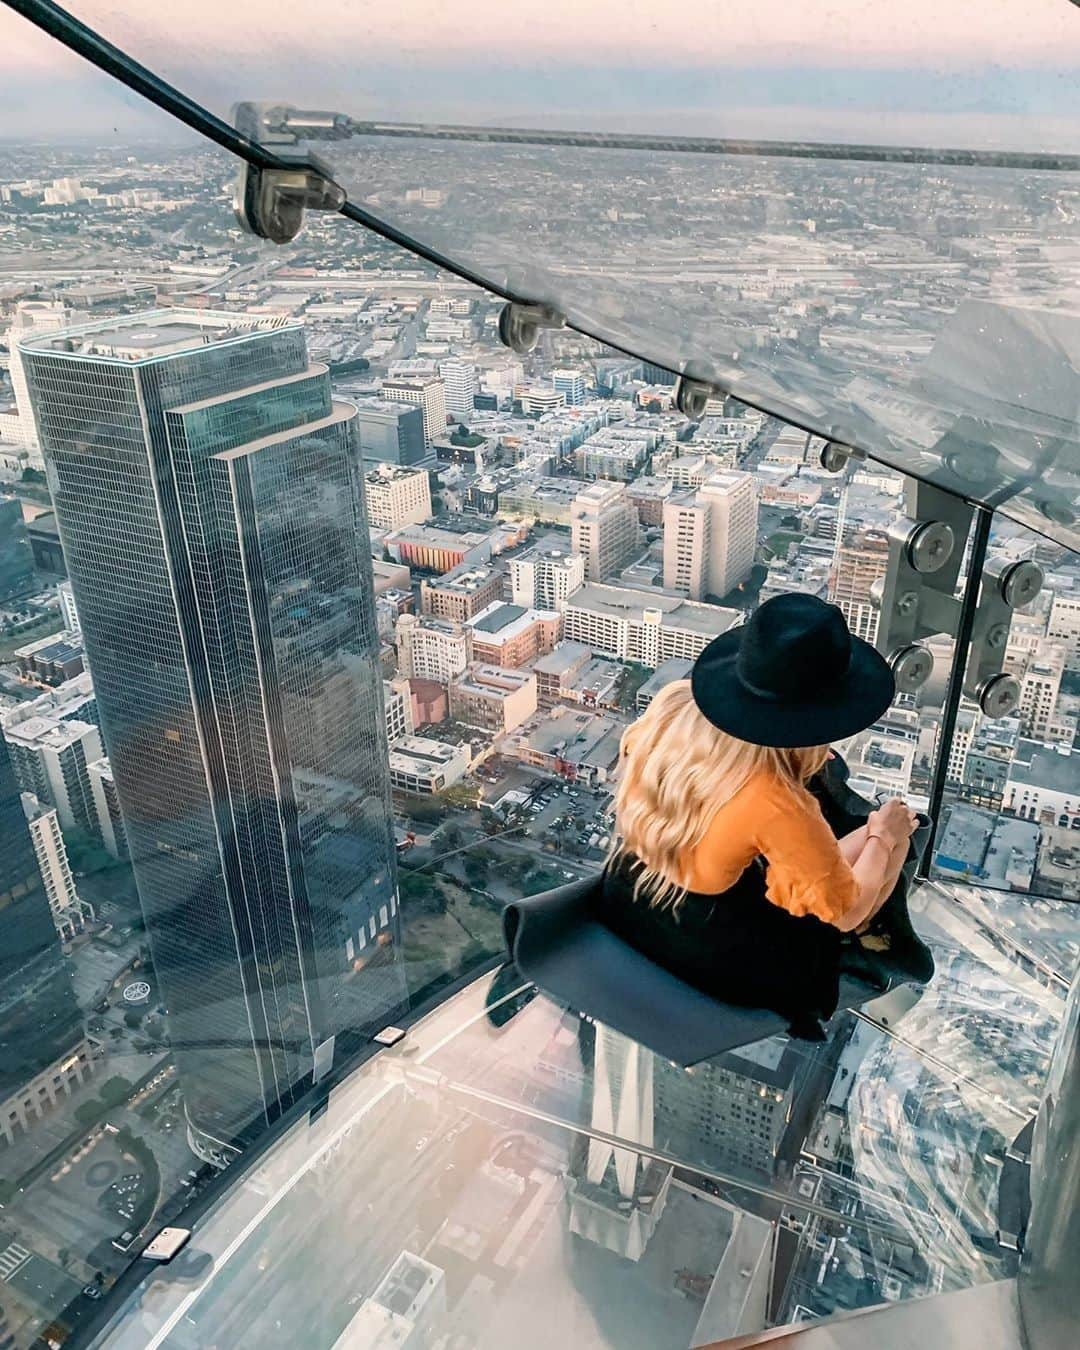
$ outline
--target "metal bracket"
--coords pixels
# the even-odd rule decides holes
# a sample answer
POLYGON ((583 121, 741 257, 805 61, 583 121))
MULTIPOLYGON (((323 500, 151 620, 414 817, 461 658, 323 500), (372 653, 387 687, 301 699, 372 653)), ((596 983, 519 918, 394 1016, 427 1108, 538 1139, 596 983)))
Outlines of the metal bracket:
POLYGON ((339 211, 346 199, 346 192, 334 179, 330 168, 318 157, 296 145, 303 126, 294 127, 280 118, 281 108, 242 102, 234 110, 234 120, 239 131, 270 150, 278 164, 263 167, 242 159, 235 189, 234 208, 241 226, 251 234, 278 244, 288 243, 297 237, 303 225, 306 210, 339 211))
POLYGON ((1017 678, 1002 672, 1013 610, 1034 600, 1042 588, 1043 571, 1035 562, 1028 560, 1010 562, 1002 559, 988 559, 984 567, 979 599, 972 630, 969 656, 965 671, 964 694, 976 702, 983 713, 990 718, 1003 717, 1014 711, 1019 703, 1021 688, 1017 678))
POLYGON ((692 421, 699 422, 704 418, 708 399, 725 396, 725 391, 710 382, 685 373, 677 378, 673 400, 677 410, 692 421))
POLYGON ((923 640, 940 632, 955 632, 961 603, 955 594, 963 550, 958 544, 967 534, 974 509, 950 493, 928 484, 910 481, 905 486, 905 510, 888 528, 889 554, 885 575, 872 587, 871 599, 880 609, 877 646, 891 663, 899 692, 914 693, 926 682, 933 670, 933 655, 923 640))
MULTIPOLYGON (((937 634, 956 634, 962 601, 955 594, 973 508, 950 493, 930 484, 911 482, 906 485, 906 512, 889 527, 889 558, 886 573, 873 587, 871 597, 880 610, 877 646, 892 664, 899 691, 911 693, 923 685, 933 669, 933 656, 922 640, 937 634)), ((1042 588, 1043 571, 1032 561, 988 560, 979 579, 980 588, 964 675, 963 692, 988 718, 1007 716, 1019 703, 1020 686, 1013 676, 1002 673, 1012 610, 1033 600, 1042 588)))
POLYGON ((820 463, 822 468, 831 473, 841 473, 850 461, 866 461, 866 452, 838 441, 830 440, 823 447, 820 456, 820 463))
POLYGON ((565 316, 551 306, 545 304, 508 301, 499 314, 498 333, 500 341, 511 350, 522 355, 529 353, 537 346, 541 330, 563 328, 566 323, 565 316))

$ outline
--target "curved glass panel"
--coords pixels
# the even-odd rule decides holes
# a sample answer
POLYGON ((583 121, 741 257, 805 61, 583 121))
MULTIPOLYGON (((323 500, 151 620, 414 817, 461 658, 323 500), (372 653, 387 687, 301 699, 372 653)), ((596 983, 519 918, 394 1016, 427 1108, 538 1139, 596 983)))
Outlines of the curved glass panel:
POLYGON ((185 13, 182 26, 142 8, 78 4, 74 12, 227 120, 233 103, 270 98, 245 125, 269 145, 318 151, 365 217, 394 226, 501 292, 552 306, 579 328, 842 442, 857 445, 897 467, 1000 509, 1040 531, 1076 545, 1080 326, 1071 297, 1077 240, 1074 59, 1080 14, 1064 0, 1001 1, 936 9, 918 4, 886 19, 868 4, 757 7, 737 23, 711 5, 684 11, 672 33, 658 38, 651 6, 594 7, 563 25, 548 9, 516 8, 512 23, 483 4, 358 9, 328 4, 267 23, 264 4, 185 13), (584 134, 561 145, 489 143, 506 125, 584 134), (678 137, 742 137, 738 155, 718 140, 711 154, 673 153, 678 137), (467 123, 464 140, 451 128, 424 139, 422 123, 467 123), (631 133, 645 135, 636 149, 599 148, 631 133))

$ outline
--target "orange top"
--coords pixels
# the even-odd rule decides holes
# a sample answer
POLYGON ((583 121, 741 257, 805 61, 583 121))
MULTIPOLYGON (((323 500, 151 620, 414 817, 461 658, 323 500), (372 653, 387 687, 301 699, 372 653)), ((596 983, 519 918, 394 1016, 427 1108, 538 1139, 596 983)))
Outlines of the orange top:
POLYGON ((749 864, 760 854, 767 860, 767 895, 770 901, 798 916, 812 914, 826 922, 835 922, 855 903, 859 885, 815 799, 768 772, 753 775, 717 812, 692 856, 688 889, 705 894, 717 894, 731 887, 749 864))

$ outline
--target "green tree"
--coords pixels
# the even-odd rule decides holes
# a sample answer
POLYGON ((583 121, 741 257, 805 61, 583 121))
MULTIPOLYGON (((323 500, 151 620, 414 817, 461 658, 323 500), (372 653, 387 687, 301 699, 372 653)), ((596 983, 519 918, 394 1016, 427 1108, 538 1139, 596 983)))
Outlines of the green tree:
POLYGON ((100 1098, 106 1109, 118 1106, 127 1100, 131 1092, 132 1082, 122 1075, 116 1075, 103 1082, 100 1088, 100 1098))
POLYGON ((80 1103, 75 1107, 74 1116, 77 1122, 82 1125, 89 1126, 95 1124, 101 1117, 103 1113, 102 1103, 96 1099, 93 1099, 80 1103))

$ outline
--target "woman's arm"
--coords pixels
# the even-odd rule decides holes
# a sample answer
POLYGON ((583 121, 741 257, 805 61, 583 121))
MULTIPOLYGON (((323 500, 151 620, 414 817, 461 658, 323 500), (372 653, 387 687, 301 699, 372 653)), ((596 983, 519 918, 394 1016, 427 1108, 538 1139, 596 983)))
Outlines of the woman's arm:
POLYGON ((841 852, 848 858, 849 839, 862 835, 862 846, 851 865, 858 887, 856 900, 832 923, 842 931, 848 932, 857 929, 875 914, 891 893, 897 881, 908 851, 908 842, 918 820, 900 799, 891 799, 870 816, 867 825, 840 841, 841 852))

